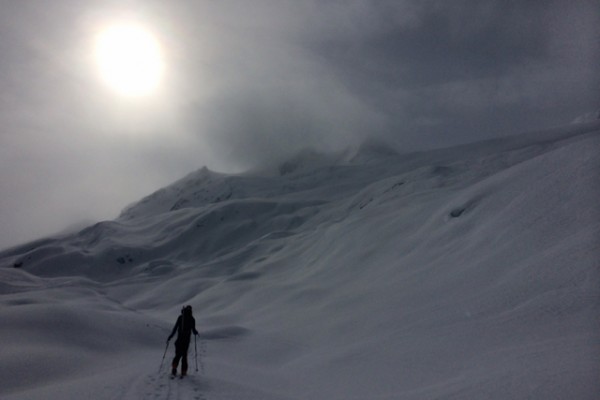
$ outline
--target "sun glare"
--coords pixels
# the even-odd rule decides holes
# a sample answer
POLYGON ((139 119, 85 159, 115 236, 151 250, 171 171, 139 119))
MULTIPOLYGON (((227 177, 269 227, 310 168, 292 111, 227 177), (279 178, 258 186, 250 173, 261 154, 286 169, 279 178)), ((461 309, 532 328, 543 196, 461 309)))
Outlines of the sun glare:
POLYGON ((115 25, 104 29, 97 35, 95 43, 95 57, 102 79, 113 89, 125 96, 134 97, 148 95, 155 91, 158 87, 163 73, 164 65, 159 43, 151 33, 138 25, 129 24, 115 25))

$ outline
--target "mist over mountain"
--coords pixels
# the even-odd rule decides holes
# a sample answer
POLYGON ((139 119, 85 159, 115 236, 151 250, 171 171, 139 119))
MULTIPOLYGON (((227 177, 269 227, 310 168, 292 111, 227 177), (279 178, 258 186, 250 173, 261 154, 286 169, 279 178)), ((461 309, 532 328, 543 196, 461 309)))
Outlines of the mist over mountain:
POLYGON ((596 122, 454 147, 406 154, 384 143, 368 142, 355 149, 330 155, 307 149, 282 163, 241 174, 223 174, 202 168, 126 207, 117 219, 94 224, 76 232, 13 247, 0 253, 0 317, 2 321, 0 361, 7 371, 0 376, 0 398, 11 400, 54 398, 138 399, 143 398, 250 399, 346 399, 351 398, 444 399, 593 399, 597 396, 600 352, 599 198, 600 126, 596 122), (197 373, 182 382, 167 380, 165 369, 158 373, 165 340, 183 304, 192 304, 201 336, 196 348, 200 364, 197 373))
POLYGON ((573 122, 575 124, 594 123, 600 120, 600 110, 596 110, 598 111, 586 113, 574 119, 573 122))

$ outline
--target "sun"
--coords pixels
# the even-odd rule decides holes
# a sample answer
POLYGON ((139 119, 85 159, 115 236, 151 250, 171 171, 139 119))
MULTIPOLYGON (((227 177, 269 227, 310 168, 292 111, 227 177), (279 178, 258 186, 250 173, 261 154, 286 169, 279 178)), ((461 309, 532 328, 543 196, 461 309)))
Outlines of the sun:
POLYGON ((148 30, 139 25, 131 23, 108 26, 100 31, 95 39, 95 58, 101 77, 106 84, 122 95, 129 97, 137 97, 151 94, 158 88, 163 74, 164 66, 163 56, 159 42, 148 30))

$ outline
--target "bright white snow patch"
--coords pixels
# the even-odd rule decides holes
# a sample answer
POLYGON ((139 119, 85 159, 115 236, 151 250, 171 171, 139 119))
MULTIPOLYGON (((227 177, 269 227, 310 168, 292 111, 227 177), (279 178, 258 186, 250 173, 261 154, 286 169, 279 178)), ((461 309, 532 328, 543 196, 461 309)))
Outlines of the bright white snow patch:
POLYGON ((119 219, 97 224, 74 234, 24 245, 0 253, 0 342, 0 397, 5 400, 42 399, 420 399, 595 399, 600 391, 599 211, 600 130, 575 127, 442 150, 404 155, 369 145, 350 158, 325 159, 307 152, 288 163, 283 175, 223 175, 202 169, 128 207, 119 219), (158 372, 168 334, 182 304, 193 304, 201 336, 196 344, 199 372, 195 373, 194 347, 190 350, 191 377, 171 382, 166 375, 173 349, 169 348, 162 371, 158 372))

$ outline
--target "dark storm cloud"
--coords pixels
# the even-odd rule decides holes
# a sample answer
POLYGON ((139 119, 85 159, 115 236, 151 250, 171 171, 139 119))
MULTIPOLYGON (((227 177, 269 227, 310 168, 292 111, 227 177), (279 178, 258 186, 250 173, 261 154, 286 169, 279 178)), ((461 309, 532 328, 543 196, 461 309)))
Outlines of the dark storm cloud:
POLYGON ((560 1, 326 1, 309 0, 305 1, 255 1, 251 7, 239 1, 210 2, 196 9, 199 20, 218 41, 211 65, 203 67, 205 75, 217 88, 218 93, 206 105, 200 101, 189 107, 191 126, 207 139, 214 153, 242 166, 287 155, 301 146, 336 146, 355 143, 368 135, 382 136, 398 143, 407 149, 433 147, 566 123, 583 110, 598 107, 598 44, 599 9, 595 1, 564 2, 560 1))
POLYGON ((310 46, 335 70, 363 101, 372 103, 390 117, 393 134, 401 134, 401 143, 426 146, 471 140, 488 136, 565 123, 582 109, 597 107, 599 102, 598 87, 600 6, 594 1, 567 2, 557 1, 518 2, 512 1, 433 1, 429 2, 371 2, 369 12, 355 15, 354 19, 368 18, 371 29, 365 29, 363 35, 349 34, 311 37, 310 46), (402 20, 396 14, 409 9, 409 16, 402 20), (393 4, 401 4, 396 11, 393 4))

